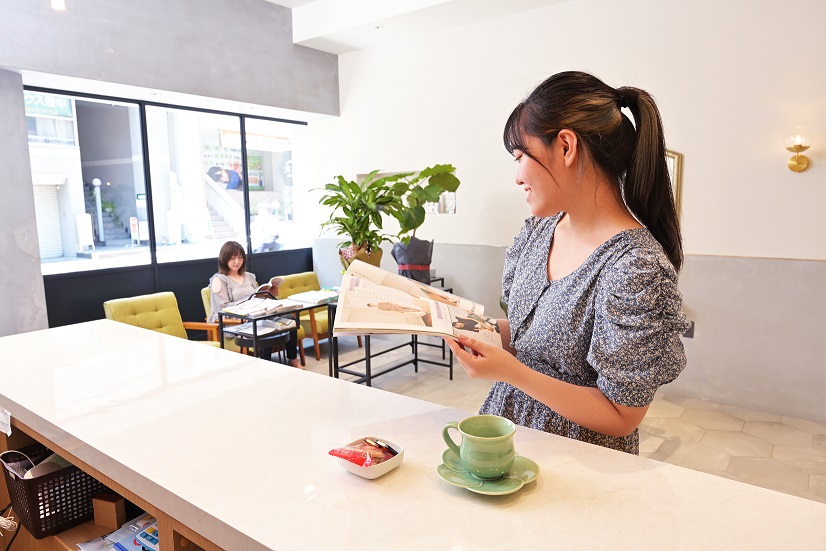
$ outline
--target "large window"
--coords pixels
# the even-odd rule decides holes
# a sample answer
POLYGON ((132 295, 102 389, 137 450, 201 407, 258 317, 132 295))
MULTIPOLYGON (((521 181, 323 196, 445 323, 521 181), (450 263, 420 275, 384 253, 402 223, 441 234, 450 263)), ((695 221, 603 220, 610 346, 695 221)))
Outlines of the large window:
POLYGON ((251 220, 250 232, 253 252, 263 252, 288 248, 298 248, 308 245, 299 232, 295 230, 294 185, 294 173, 299 167, 294 164, 293 151, 296 144, 296 132, 302 128, 294 125, 264 120, 246 119, 246 141, 247 163, 249 170, 249 193, 251 220))
POLYGON ((146 110, 155 234, 158 262, 169 262, 189 259, 217 257, 218 250, 225 241, 233 240, 245 245, 247 241, 241 151, 237 144, 241 123, 239 117, 160 107, 148 106, 146 110), (235 137, 228 141, 227 136, 235 137))
POLYGON ((25 99, 39 241, 44 275, 151 263, 153 241, 157 263, 216 257, 221 244, 231 239, 255 252, 308 247, 310 240, 299 238, 292 227, 297 217, 294 207, 296 138, 305 125, 237 115, 113 99, 86 98, 80 95, 26 90, 25 99))
POLYGON ((142 241, 133 229, 146 222, 145 195, 146 191, 141 144, 140 118, 138 105, 125 102, 103 101, 65 95, 26 91, 24 95, 29 135, 29 143, 37 225, 43 273, 47 274, 150 263, 148 237, 142 241))

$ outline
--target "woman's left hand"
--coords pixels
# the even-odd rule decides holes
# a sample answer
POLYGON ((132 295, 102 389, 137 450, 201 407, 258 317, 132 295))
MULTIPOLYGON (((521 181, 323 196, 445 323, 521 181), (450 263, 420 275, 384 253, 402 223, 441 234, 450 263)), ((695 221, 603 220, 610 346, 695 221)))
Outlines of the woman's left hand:
POLYGON ((445 340, 462 366, 470 377, 499 381, 507 381, 509 375, 524 365, 520 362, 508 351, 479 340, 460 335, 457 340, 446 338, 445 340))

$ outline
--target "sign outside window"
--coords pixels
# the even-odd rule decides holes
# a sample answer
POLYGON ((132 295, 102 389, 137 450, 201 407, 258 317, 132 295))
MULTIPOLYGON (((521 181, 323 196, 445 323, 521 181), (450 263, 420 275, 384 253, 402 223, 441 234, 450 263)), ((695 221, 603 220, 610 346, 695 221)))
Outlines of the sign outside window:
POLYGON ((46 116, 55 117, 74 118, 72 101, 66 97, 40 93, 36 92, 24 91, 24 96, 25 114, 33 116, 46 116))

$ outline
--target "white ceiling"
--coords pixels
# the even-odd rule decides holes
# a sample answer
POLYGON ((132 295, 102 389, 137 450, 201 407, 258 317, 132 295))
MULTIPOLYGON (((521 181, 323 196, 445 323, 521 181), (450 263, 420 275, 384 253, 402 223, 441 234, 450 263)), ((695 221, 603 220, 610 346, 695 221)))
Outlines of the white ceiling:
POLYGON ((266 0, 293 10, 293 43, 337 54, 345 53, 376 46, 386 41, 395 40, 409 36, 418 36, 547 6, 569 0, 334 0, 266 0))

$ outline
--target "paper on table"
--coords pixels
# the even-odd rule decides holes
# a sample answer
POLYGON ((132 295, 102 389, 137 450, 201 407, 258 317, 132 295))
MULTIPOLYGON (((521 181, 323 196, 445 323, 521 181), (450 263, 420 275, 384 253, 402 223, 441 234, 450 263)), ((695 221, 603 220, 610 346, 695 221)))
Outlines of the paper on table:
MULTIPOLYGON (((257 335, 262 336, 277 332, 285 331, 295 327, 295 321, 288 319, 277 319, 275 320, 266 320, 257 322, 257 335)), ((252 321, 238 325, 225 327, 225 333, 248 335, 253 335, 252 321)))
POLYGON ((311 290, 290 295, 290 299, 298 302, 310 304, 318 304, 320 305, 337 300, 339 296, 339 292, 332 290, 311 290))
POLYGON ((223 311, 227 313, 241 315, 252 316, 256 316, 274 313, 294 307, 295 302, 291 301, 257 297, 253 297, 238 304, 225 307, 223 311))

